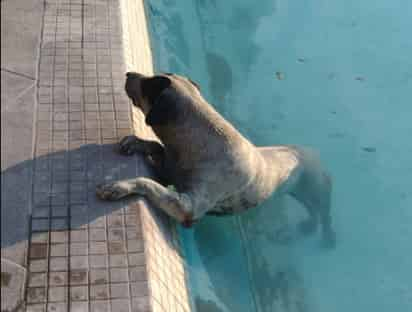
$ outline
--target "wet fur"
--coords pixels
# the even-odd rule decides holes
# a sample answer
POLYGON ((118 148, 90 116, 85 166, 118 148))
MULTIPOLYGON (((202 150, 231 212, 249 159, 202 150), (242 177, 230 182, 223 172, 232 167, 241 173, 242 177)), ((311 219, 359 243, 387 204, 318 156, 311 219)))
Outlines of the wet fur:
POLYGON ((184 225, 189 226, 205 215, 225 215, 239 213, 256 206, 274 194, 289 194, 302 203, 307 209, 309 218, 299 226, 306 235, 315 231, 319 221, 322 225, 324 244, 331 248, 335 243, 335 235, 331 225, 330 214, 332 183, 328 173, 321 167, 318 157, 309 149, 293 146, 256 147, 245 138, 202 97, 199 86, 187 78, 172 74, 166 74, 149 77, 134 73, 128 73, 126 84, 126 91, 133 103, 141 109, 146 116, 146 123, 151 126, 161 143, 145 140, 131 136, 124 138, 120 143, 121 152, 127 154, 138 152, 145 153, 159 176, 160 183, 146 178, 138 178, 99 186, 97 193, 102 199, 115 200, 134 193, 146 197, 157 206, 184 225), (168 185, 173 185, 175 189, 171 189, 168 185))

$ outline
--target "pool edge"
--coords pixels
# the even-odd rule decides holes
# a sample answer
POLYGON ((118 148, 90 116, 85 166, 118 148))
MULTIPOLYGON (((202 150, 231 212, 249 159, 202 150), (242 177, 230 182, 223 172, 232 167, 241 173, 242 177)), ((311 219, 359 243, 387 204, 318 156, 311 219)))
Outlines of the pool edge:
MULTIPOLYGON (((146 270, 148 285, 148 293, 150 301, 150 310, 155 312, 160 311, 193 311, 190 300, 188 282, 183 253, 175 223, 152 207, 145 200, 139 201, 140 219, 142 226, 146 270)), ((150 75, 154 73, 154 65, 149 27, 146 11, 146 4, 144 0, 120 0, 121 21, 123 33, 122 37, 125 63, 127 71, 135 71, 150 75)), ((143 114, 132 106, 132 117, 133 129, 135 133, 146 138, 156 138, 151 129, 145 125, 143 114)))

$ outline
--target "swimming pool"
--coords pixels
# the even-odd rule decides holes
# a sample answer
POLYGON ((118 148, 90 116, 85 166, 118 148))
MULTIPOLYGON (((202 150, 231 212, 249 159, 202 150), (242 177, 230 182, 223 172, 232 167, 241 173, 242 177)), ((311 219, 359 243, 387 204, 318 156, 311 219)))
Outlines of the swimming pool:
POLYGON ((412 248, 408 247, 412 238, 412 165, 411 161, 412 147, 412 42, 410 38, 412 2, 399 0, 333 1, 317 0, 311 1, 261 0, 258 5, 252 1, 193 1, 149 0, 146 4, 157 71, 178 72, 199 83, 206 98, 255 145, 296 144, 311 146, 320 151, 323 162, 329 168, 334 180, 333 219, 338 238, 336 250, 328 251, 320 249, 318 235, 306 239, 296 234, 295 224, 304 217, 304 210, 290 198, 272 199, 260 207, 238 217, 221 218, 207 217, 191 230, 181 229, 190 278, 192 298, 197 311, 262 312, 285 311, 367 311, 382 312, 412 310, 412 248))

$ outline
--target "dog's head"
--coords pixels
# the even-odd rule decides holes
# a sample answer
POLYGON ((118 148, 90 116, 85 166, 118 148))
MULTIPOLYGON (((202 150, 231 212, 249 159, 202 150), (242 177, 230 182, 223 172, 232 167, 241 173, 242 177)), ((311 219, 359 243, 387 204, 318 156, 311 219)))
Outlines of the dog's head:
POLYGON ((131 99, 133 103, 136 107, 140 108, 146 117, 145 121, 150 126, 165 125, 176 121, 178 117, 179 107, 190 101, 194 94, 200 95, 198 85, 189 79, 184 77, 169 73, 157 75, 151 77, 129 71, 126 75, 127 76, 125 88, 127 94, 131 99))

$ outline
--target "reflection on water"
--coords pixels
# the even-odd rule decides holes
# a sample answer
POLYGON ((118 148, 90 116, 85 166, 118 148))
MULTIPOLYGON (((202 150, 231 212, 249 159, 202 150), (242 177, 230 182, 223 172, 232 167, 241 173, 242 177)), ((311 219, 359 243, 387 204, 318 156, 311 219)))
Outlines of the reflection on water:
POLYGON ((207 217, 193 230, 182 230, 191 280, 193 298, 199 312, 206 311, 272 312, 276 311, 372 311, 379 312, 412 310, 412 286, 410 282, 412 257, 409 246, 412 235, 411 155, 412 79, 412 43, 408 29, 412 29, 412 2, 399 0, 358 1, 352 0, 337 2, 318 0, 311 1, 263 0, 258 3, 244 0, 230 1, 182 1, 150 0, 148 4, 156 65, 159 71, 172 71, 189 76, 200 85, 207 99, 248 138, 257 145, 296 144, 311 146, 320 151, 322 160, 334 177, 333 220, 338 236, 337 249, 327 252, 319 248, 319 237, 305 238, 296 236, 295 226, 305 215, 304 209, 291 199, 272 199, 260 207, 238 217, 228 218, 207 217))

